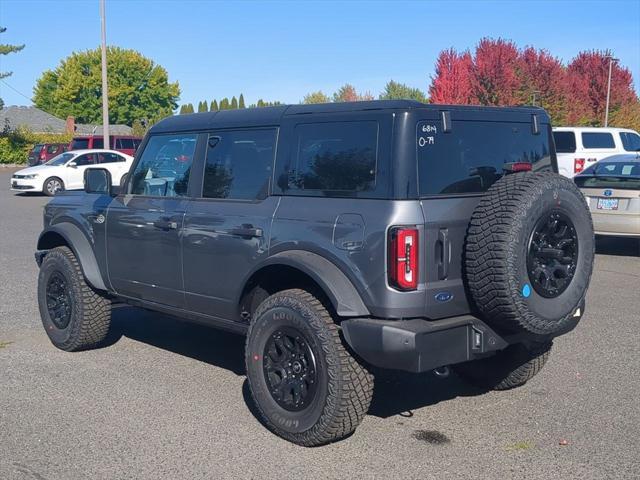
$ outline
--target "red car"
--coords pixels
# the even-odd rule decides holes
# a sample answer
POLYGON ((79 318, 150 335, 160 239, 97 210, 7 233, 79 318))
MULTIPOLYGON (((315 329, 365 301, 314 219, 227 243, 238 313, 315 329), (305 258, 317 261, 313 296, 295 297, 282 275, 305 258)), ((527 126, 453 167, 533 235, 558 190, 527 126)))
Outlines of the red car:
MULTIPOLYGON (((142 140, 140 137, 123 135, 110 135, 109 148, 126 154, 134 157, 136 151, 142 140)), ((73 138, 69 146, 69 150, 100 149, 104 148, 103 135, 91 135, 89 136, 79 136, 73 138)))
POLYGON ((40 143, 42 144, 37 144, 28 152, 28 162, 29 166, 36 166, 45 163, 54 157, 68 150, 70 145, 61 143, 40 143))

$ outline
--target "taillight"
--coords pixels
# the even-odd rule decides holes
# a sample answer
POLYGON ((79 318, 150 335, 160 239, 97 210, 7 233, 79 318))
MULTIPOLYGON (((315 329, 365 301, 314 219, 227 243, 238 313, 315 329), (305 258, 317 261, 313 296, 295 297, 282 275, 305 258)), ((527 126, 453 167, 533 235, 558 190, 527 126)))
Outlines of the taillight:
POLYGON ((574 161, 574 173, 579 173, 583 171, 584 169, 585 163, 585 159, 583 158, 575 158, 574 161))
POLYGON ((40 153, 40 159, 43 160, 46 158, 46 154, 44 148, 43 148, 40 153))
POLYGON ((401 290, 416 290, 418 283, 419 264, 418 259, 418 229, 409 227, 394 227, 390 229, 388 247, 389 271, 389 283, 394 287, 401 290))

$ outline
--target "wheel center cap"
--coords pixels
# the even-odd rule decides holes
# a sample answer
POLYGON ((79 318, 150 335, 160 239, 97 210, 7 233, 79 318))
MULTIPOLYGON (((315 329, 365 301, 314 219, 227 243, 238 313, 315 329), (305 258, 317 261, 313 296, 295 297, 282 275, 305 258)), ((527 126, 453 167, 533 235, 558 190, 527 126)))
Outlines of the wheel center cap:
POLYGON ((301 372, 302 370, 302 366, 300 362, 299 361, 295 361, 292 365, 293 372, 297 374, 301 372))

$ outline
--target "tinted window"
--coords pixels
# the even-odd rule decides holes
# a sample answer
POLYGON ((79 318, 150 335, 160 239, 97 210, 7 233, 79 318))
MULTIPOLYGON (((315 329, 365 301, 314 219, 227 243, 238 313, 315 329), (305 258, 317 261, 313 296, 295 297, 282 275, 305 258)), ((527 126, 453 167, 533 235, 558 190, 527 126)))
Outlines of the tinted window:
POLYGON ((582 142, 585 149, 615 148, 615 145, 613 137, 611 133, 599 132, 582 132, 582 142))
POLYGON ((121 156, 114 153, 101 153, 99 154, 98 155, 98 163, 103 164, 103 163, 107 163, 124 162, 125 161, 124 157, 121 156))
POLYGON ((34 146, 32 150, 35 153, 39 153, 42 149, 45 146, 41 144, 38 144, 34 146))
POLYGON ((133 141, 134 149, 136 149, 140 146, 141 140, 134 139, 133 141))
POLYGON ((621 132, 620 134, 623 146, 626 151, 640 151, 640 135, 635 133, 625 132, 621 132))
POLYGON ((91 154, 86 154, 78 156, 74 161, 75 162, 77 166, 81 166, 92 165, 96 163, 96 154, 90 153, 91 154))
POLYGON ((104 139, 101 137, 96 137, 94 139, 93 137, 92 147, 90 147, 96 149, 100 149, 104 148, 104 139))
POLYGON ((574 153, 576 150, 576 140, 574 132, 557 131, 553 133, 557 153, 574 153))
POLYGON ((351 192, 368 191, 375 189, 378 134, 378 124, 374 121, 364 121, 360 122, 345 122, 306 124, 298 125, 295 130, 295 150, 293 154, 293 165, 289 166, 286 182, 279 181, 279 185, 284 182, 290 190, 316 190, 326 192, 351 192))
POLYGON ((640 162, 635 161, 623 162, 606 162, 601 161, 586 170, 581 174, 574 177, 575 183, 582 188, 608 188, 634 190, 640 190, 640 162))
POLYGON ((58 145, 54 144, 53 145, 49 145, 46 150, 48 154, 54 154, 58 151, 59 147, 58 145))
POLYGON ((73 150, 88 149, 89 147, 89 139, 87 138, 74 138, 71 143, 71 145, 70 149, 73 150))
POLYGON ((115 148, 120 149, 134 149, 134 146, 133 139, 125 138, 118 138, 117 140, 116 138, 115 148))
POLYGON ((160 135, 151 137, 144 150, 142 156, 135 169, 133 176, 131 193, 135 194, 155 196, 186 196, 189 177, 195 150, 197 138, 197 134, 181 134, 179 135, 160 135))
POLYGON ((276 130, 261 130, 230 131, 212 134, 209 138, 203 185, 203 197, 212 198, 245 199, 252 200, 266 197, 271 176, 276 137, 276 130))
POLYGON ((533 164, 533 170, 551 169, 551 164, 548 129, 544 127, 539 134, 533 135, 530 123, 479 122, 465 121, 453 121, 451 133, 442 133, 440 121, 418 122, 417 142, 419 185, 420 195, 451 194, 484 192, 496 181, 503 176, 505 164, 525 162, 533 164))

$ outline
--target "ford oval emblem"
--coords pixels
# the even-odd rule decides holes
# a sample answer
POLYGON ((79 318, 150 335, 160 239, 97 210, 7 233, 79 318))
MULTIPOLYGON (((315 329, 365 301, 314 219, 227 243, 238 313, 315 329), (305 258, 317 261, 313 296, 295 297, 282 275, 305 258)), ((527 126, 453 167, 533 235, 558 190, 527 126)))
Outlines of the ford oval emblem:
POLYGON ((440 292, 435 295, 435 297, 436 301, 441 302, 445 302, 449 301, 453 298, 453 294, 449 293, 451 292, 440 292))
POLYGON ((605 197, 606 195, 607 197, 612 196, 613 193, 612 190, 607 189, 606 191, 605 189, 603 193, 605 197))

